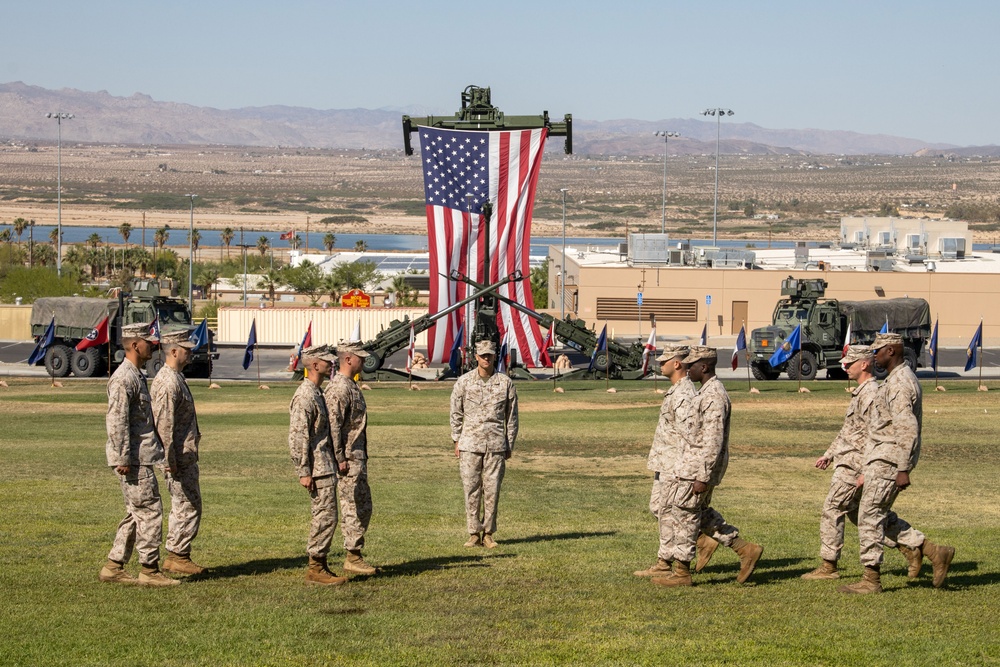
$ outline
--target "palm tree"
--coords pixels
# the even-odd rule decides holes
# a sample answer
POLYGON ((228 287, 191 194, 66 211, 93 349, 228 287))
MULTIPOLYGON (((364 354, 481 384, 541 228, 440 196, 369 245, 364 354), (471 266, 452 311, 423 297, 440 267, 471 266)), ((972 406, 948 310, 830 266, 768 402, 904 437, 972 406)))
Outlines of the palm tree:
POLYGON ((328 252, 332 252, 336 242, 336 237, 333 233, 327 232, 323 239, 323 244, 326 248, 328 252))
POLYGON ((303 241, 300 235, 296 234, 290 239, 290 243, 291 249, 296 250, 302 245, 303 241))
POLYGON ((262 257, 266 255, 267 252, 270 247, 270 242, 266 236, 260 236, 257 241, 256 246, 262 257))
POLYGON ((336 272, 325 274, 323 281, 323 291, 329 294, 331 301, 336 302, 343 291, 346 285, 341 275, 336 272))
POLYGON ((51 229, 49 236, 50 241, 53 245, 57 245, 59 242, 59 236, 60 236, 58 227, 51 229))
POLYGON ((19 246, 21 243, 21 238, 24 231, 28 226, 28 221, 22 217, 14 218, 13 225, 13 231, 17 238, 17 242, 19 246))
POLYGON ((87 238, 87 243, 93 250, 99 247, 101 243, 101 239, 98 233, 93 233, 87 238))
POLYGON ((39 243, 34 246, 33 253, 33 262, 41 266, 48 266, 55 263, 55 258, 56 254, 54 246, 44 243, 39 243))
POLYGON ((275 303, 276 290, 282 283, 282 277, 278 270, 271 269, 260 277, 255 288, 268 291, 268 296, 271 302, 273 308, 275 303))
MULTIPOLYGON (((232 228, 227 227, 222 230, 220 235, 221 243, 225 246, 227 259, 230 257, 230 245, 236 235, 232 228)), ((221 246, 220 248, 220 260, 221 258, 221 246)))
POLYGON ((212 288, 221 275, 221 272, 215 268, 209 267, 200 269, 196 277, 198 284, 202 286, 203 288, 206 299, 211 299, 212 288))
POLYGON ((366 252, 368 248, 367 243, 363 239, 359 239, 355 244, 355 252, 366 252))
POLYGON ((125 222, 118 227, 118 231, 123 240, 127 249, 128 243, 132 230, 132 224, 125 222))
POLYGON ((154 244, 162 250, 169 238, 169 225, 159 229, 154 233, 154 244))
POLYGON ((193 230, 189 237, 194 256, 197 257, 201 236, 200 232, 197 230, 193 230))
POLYGON ((8 246, 8 263, 11 264, 12 262, 12 244, 11 240, 12 234, 10 229, 4 228, 0 233, 0 241, 6 242, 8 246))

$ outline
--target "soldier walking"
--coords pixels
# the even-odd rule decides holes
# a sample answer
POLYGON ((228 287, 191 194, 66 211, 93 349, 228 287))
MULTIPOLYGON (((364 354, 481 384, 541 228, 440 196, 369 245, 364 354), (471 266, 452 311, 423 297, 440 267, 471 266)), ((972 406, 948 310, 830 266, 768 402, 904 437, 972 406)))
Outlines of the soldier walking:
POLYGON ((326 405, 321 389, 323 383, 330 375, 336 358, 327 345, 306 348, 302 354, 303 366, 308 370, 307 377, 300 385, 293 396, 290 406, 289 451, 301 485, 309 492, 311 500, 311 524, 307 547, 309 558, 306 581, 310 583, 329 585, 345 584, 347 578, 338 576, 329 570, 327 559, 337 523, 337 477, 338 467, 334 454, 326 405))
POLYGON ((329 382, 324 394, 330 421, 330 431, 340 479, 341 528, 344 540, 345 555, 344 568, 346 572, 369 575, 376 574, 378 570, 366 562, 361 554, 373 509, 367 469, 367 408, 362 392, 353 378, 361 371, 365 357, 369 356, 360 343, 351 341, 337 344, 338 371, 329 382))
POLYGON ((518 401, 514 383, 507 375, 495 372, 496 347, 491 340, 481 340, 476 345, 477 367, 459 377, 452 391, 450 403, 450 423, 455 455, 459 460, 465 500, 468 540, 464 546, 495 548, 497 544, 493 537, 497 527, 497 514, 500 489, 505 470, 505 462, 511 457, 518 431, 518 401))
POLYGON ((161 334, 161 347, 165 355, 164 365, 151 383, 152 405, 157 432, 165 450, 164 468, 167 486, 171 499, 166 548, 168 554, 163 564, 163 570, 181 575, 202 574, 206 569, 190 559, 191 545, 199 530, 202 513, 202 500, 199 480, 198 451, 201 436, 193 397, 182 371, 190 363, 195 345, 189 338, 189 330, 161 334))
POLYGON ((99 581, 156 586, 172 586, 181 583, 163 575, 159 568, 159 549, 162 537, 162 506, 154 466, 164 460, 164 449, 154 426, 150 395, 141 368, 152 356, 153 345, 159 341, 150 331, 150 323, 126 325, 122 329, 122 342, 126 357, 107 383, 108 407, 106 418, 108 438, 106 445, 107 465, 113 468, 118 477, 127 513, 119 524, 107 562, 99 573, 99 581), (138 580, 124 571, 124 565, 130 560, 133 550, 137 550, 141 567, 138 580))

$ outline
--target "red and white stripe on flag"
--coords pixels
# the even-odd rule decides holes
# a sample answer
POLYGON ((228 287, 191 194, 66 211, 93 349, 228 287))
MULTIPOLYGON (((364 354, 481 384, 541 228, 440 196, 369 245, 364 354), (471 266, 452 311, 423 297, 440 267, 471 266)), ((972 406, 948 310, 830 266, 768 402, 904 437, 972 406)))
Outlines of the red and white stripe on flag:
POLYGON ((847 356, 849 347, 851 344, 851 323, 852 322, 848 321, 848 325, 845 334, 844 344, 842 352, 842 356, 847 356))
MULTIPOLYGON (((546 129, 510 131, 468 131, 421 127, 419 131, 424 178, 431 275, 429 313, 437 313, 462 299, 470 292, 467 286, 448 279, 448 275, 455 270, 482 283, 491 283, 518 270, 527 278, 529 270, 531 212, 547 133, 546 129), (481 265, 486 241, 482 207, 488 200, 492 206, 489 245, 490 264, 488 276, 481 265)), ((542 341, 537 321, 501 302, 498 324, 502 335, 511 330, 511 346, 525 365, 538 366, 542 341)), ((463 315, 457 311, 439 321, 428 331, 428 357, 431 362, 446 363, 463 315)), ((534 305, 527 279, 503 286, 499 291, 503 296, 534 310, 534 305)))
POLYGON ((655 351, 656 331, 654 326, 650 333, 649 337, 642 354, 642 373, 647 374, 650 359, 654 356, 655 351))

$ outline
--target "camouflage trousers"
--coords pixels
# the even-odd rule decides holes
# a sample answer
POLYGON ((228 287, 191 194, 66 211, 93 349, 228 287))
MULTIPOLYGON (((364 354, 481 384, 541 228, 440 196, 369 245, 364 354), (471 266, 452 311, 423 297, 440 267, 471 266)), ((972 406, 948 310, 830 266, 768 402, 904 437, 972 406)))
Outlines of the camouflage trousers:
POLYGON ((464 490, 467 526, 467 531, 470 535, 482 532, 493 534, 497 529, 496 519, 500 490, 505 470, 504 452, 479 453, 460 451, 460 471, 464 490))
POLYGON ((314 478, 315 489, 310 491, 311 505, 311 522, 307 550, 310 556, 324 558, 329 552, 338 519, 337 498, 337 478, 335 474, 322 477, 314 478))
POLYGON ((133 466, 126 475, 118 475, 126 511, 125 517, 119 523, 112 548, 108 555, 109 560, 125 563, 131 559, 133 549, 137 551, 140 563, 144 565, 156 565, 159 560, 159 549, 162 538, 162 505, 155 473, 152 466, 133 466))
POLYGON ((166 548, 171 554, 190 555, 191 545, 199 530, 202 512, 202 499, 200 491, 198 463, 194 462, 188 465, 180 466, 174 474, 166 473, 166 481, 171 500, 171 507, 169 515, 166 548))
POLYGON ((349 473, 339 478, 341 517, 341 529, 344 540, 344 550, 359 550, 363 548, 365 541, 365 534, 368 528, 373 509, 372 500, 367 474, 367 461, 349 461, 349 473))
POLYGON ((884 545, 891 548, 901 545, 916 549, 924 543, 924 535, 894 513, 891 508, 900 491, 895 483, 897 471, 896 467, 886 462, 876 461, 864 467, 864 485, 858 509, 858 528, 860 544, 860 559, 862 565, 872 567, 880 565, 883 560, 884 545))
POLYGON ((671 545, 669 560, 692 561, 696 554, 696 544, 699 533, 703 533, 715 539, 724 546, 731 547, 739 533, 739 529, 727 523, 720 513, 710 506, 714 487, 709 487, 706 492, 699 494, 694 492, 692 480, 677 480, 670 508, 666 515, 670 523, 671 545))
POLYGON ((667 560, 673 559, 672 550, 673 523, 670 519, 669 514, 671 505, 675 491, 676 481, 673 477, 662 472, 657 472, 654 477, 649 506, 650 511, 657 519, 659 539, 658 557, 667 560))

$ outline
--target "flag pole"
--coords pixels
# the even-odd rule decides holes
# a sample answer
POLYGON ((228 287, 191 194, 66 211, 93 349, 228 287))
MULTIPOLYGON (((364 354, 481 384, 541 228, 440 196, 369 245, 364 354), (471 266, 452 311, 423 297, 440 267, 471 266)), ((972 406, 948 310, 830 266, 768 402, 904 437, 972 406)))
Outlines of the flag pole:
POLYGON ((262 386, 260 378, 259 357, 257 353, 258 345, 256 341, 254 343, 254 353, 255 363, 257 374, 258 386, 259 390, 262 386))
MULTIPOLYGON (((747 373, 748 385, 748 390, 752 390, 750 362, 749 348, 748 344, 745 348, 745 360, 747 373)), ((741 327, 745 331, 745 321, 741 321, 741 327)))
MULTIPOLYGON (((935 391, 937 391, 939 386, 938 375, 938 351, 936 348, 934 351, 934 361, 935 383, 935 391)), ((938 318, 936 315, 935 322, 935 330, 938 322, 938 318)), ((935 336, 935 344, 938 344, 938 340, 935 336)))
MULTIPOLYGON (((984 361, 983 341, 983 337, 984 336, 980 335, 979 340, 979 383, 978 390, 983 390, 984 388, 982 382, 982 373, 984 361)), ((981 316, 980 332, 982 332, 983 320, 981 316)))
POLYGON ((799 325, 800 328, 798 342, 799 346, 798 351, 799 351, 798 356, 798 390, 801 390, 802 363, 802 348, 801 339, 802 335, 801 328, 801 319, 799 325))

